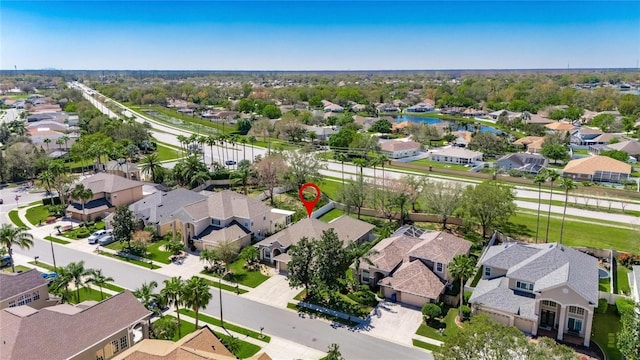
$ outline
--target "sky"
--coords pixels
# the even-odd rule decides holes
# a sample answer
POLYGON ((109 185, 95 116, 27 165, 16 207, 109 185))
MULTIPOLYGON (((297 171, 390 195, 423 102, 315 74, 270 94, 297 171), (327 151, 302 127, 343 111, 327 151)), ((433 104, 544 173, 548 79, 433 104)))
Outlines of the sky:
POLYGON ((1 0, 0 5, 0 69, 127 70, 422 70, 455 69, 626 68, 635 68, 640 60, 640 1, 517 1, 388 1, 194 1, 47 1, 1 0))

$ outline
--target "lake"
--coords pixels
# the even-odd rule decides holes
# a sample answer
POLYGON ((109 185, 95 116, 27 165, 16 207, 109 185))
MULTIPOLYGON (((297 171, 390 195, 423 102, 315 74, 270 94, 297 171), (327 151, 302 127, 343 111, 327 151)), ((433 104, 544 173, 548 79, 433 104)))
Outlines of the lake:
MULTIPOLYGON (((416 123, 426 123, 432 125, 441 123, 450 124, 454 127, 454 131, 473 131, 472 125, 472 121, 466 122, 459 122, 429 117, 419 117, 404 115, 400 115, 396 117, 396 121, 399 122, 408 121, 416 123), (457 128, 454 126, 458 125, 457 128)), ((491 126, 487 125, 481 124, 480 132, 490 132, 496 134, 502 133, 502 131, 491 126)))

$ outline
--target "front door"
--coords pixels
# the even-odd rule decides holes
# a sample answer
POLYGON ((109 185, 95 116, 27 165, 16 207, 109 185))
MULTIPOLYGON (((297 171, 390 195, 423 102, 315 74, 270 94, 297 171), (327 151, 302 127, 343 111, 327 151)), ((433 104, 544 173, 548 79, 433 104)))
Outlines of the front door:
POLYGON ((541 326, 547 327, 551 327, 551 328, 555 327, 555 312, 548 310, 542 310, 541 315, 541 326))
POLYGON ((568 331, 570 332, 579 334, 581 331, 582 324, 582 320, 571 318, 569 318, 568 321, 568 331))

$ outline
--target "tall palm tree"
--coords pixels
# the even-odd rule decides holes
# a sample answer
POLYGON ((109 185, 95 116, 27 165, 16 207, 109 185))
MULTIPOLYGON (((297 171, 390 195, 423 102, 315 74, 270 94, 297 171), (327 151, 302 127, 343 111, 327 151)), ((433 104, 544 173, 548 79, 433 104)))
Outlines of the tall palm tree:
POLYGON ((247 186, 250 179, 256 175, 251 167, 252 166, 241 166, 231 175, 230 184, 233 185, 241 184, 243 188, 244 195, 247 195, 248 191, 247 190, 247 186))
POLYGON ((209 165, 212 165, 214 161, 213 154, 213 147, 216 143, 216 139, 215 136, 210 134, 206 138, 206 143, 210 148, 211 164, 209 165))
POLYGON ((375 155, 369 160, 368 165, 373 167, 374 173, 374 180, 375 182, 377 178, 376 175, 376 169, 377 167, 380 163, 379 157, 376 155, 375 155))
POLYGON ((227 137, 227 135, 223 133, 222 133, 217 136, 219 146, 222 146, 221 153, 222 164, 225 164, 225 144, 227 137))
POLYGON ((243 160, 246 160, 246 149, 247 139, 246 137, 242 137, 240 140, 243 146, 243 160))
POLYGON ((344 187, 345 181, 344 162, 348 160, 348 157, 346 153, 342 152, 336 152, 334 155, 334 159, 341 162, 342 168, 342 183, 344 187))
POLYGON ((70 139, 70 137, 66 135, 63 135, 63 136, 59 138, 64 142, 65 146, 65 150, 69 151, 68 150, 69 148, 68 146, 68 142, 70 139))
POLYGON ((182 135, 179 135, 176 137, 180 144, 181 151, 182 151, 184 155, 184 146, 187 142, 188 140, 186 136, 182 135))
POLYGON ((200 309, 205 309, 212 297, 209 287, 203 278, 196 276, 194 276, 187 280, 184 288, 185 300, 185 305, 191 308, 195 313, 195 328, 198 329, 198 318, 200 309))
POLYGON ((80 288, 84 288, 85 284, 82 278, 88 274, 88 272, 84 266, 84 261, 79 262, 72 262, 67 265, 66 268, 73 283, 76 290, 77 301, 80 302, 80 288))
POLYGON ((63 143, 64 145, 64 141, 61 136, 60 138, 56 139, 56 145, 58 145, 58 149, 60 148, 63 143))
POLYGON ((33 245, 33 236, 29 233, 20 228, 14 226, 10 224, 3 224, 0 228, 0 246, 4 247, 7 251, 10 258, 12 267, 12 271, 15 272, 15 267, 13 259, 13 254, 12 247, 16 246, 22 249, 30 249, 33 245))
POLYGON ((59 267, 55 269, 56 271, 57 275, 52 283, 49 288, 50 288, 52 293, 60 296, 63 303, 66 302, 70 303, 69 286, 73 279, 72 275, 67 267, 59 267))
POLYGON ((547 224, 546 231, 545 242, 548 242, 549 229, 550 225, 550 219, 552 202, 553 192, 553 185, 555 181, 559 178, 559 175, 557 171, 553 170, 548 170, 547 173, 548 179, 550 182, 550 194, 548 212, 547 224))
POLYGON ((89 277, 85 283, 92 284, 98 286, 100 290, 101 300, 104 298, 103 293, 103 287, 108 283, 106 282, 114 281, 114 279, 103 274, 101 269, 88 269, 87 273, 89 277))
POLYGON ((354 165, 360 168, 360 173, 362 178, 363 176, 363 169, 366 165, 367 167, 367 162, 365 159, 361 158, 357 158, 353 160, 354 165))
POLYGON ((52 172, 48 170, 44 170, 38 175, 38 179, 40 183, 45 189, 47 193, 51 193, 51 189, 55 178, 52 172))
MULTIPOLYGON (((198 137, 197 142, 201 148, 204 144, 208 143, 207 142, 207 137, 203 135, 202 135, 198 137)), ((206 164, 205 158, 205 154, 203 149, 202 154, 202 162, 206 164)))
POLYGON ((143 305, 148 309, 158 310, 156 306, 160 299, 160 295, 153 291, 158 287, 158 283, 155 281, 148 282, 150 283, 145 282, 138 288, 133 291, 133 295, 140 300, 143 305))
POLYGON ((385 166, 389 161, 389 157, 384 154, 379 154, 378 156, 378 160, 380 164, 382 167, 382 174, 383 182, 384 184, 385 172, 385 166))
POLYGON ((576 189, 577 185, 572 179, 568 178, 562 178, 561 181, 560 185, 565 191, 565 200, 562 219, 560 237, 560 244, 562 244, 564 225, 567 206, 568 200, 568 195, 570 191, 576 189))
POLYGON ((232 151, 233 159, 233 160, 237 162, 238 161, 238 157, 235 145, 238 143, 238 135, 234 134, 232 134, 229 138, 229 140, 233 148, 233 153, 232 151))
POLYGON ((181 337, 180 324, 180 315, 179 311, 181 307, 185 301, 184 297, 185 283, 180 276, 170 278, 169 280, 164 280, 165 287, 161 290, 161 294, 167 301, 169 306, 174 306, 176 309, 177 318, 178 322, 178 336, 181 337))
POLYGON ((533 181, 534 183, 538 185, 538 205, 537 214, 536 235, 535 242, 537 243, 538 241, 539 229, 540 218, 541 206, 541 190, 542 184, 546 182, 547 180, 547 171, 546 169, 542 169, 535 177, 533 181))
POLYGON ((157 153, 152 153, 144 157, 140 163, 141 168, 142 172, 151 175, 152 182, 155 182, 156 174, 159 170, 161 168, 160 159, 157 153))
POLYGON ((254 149, 255 145, 254 145, 257 141, 256 137, 252 135, 250 136, 249 136, 248 140, 251 144, 252 157, 251 162, 254 162, 255 160, 254 153, 254 149))
POLYGON ((81 202, 82 206, 83 216, 83 221, 86 221, 85 205, 87 201, 91 200, 94 194, 90 188, 85 188, 83 184, 79 183, 73 189, 71 193, 72 198, 77 200, 81 202))
POLYGON ((42 141, 45 143, 47 150, 48 152, 49 150, 49 144, 50 144, 52 140, 50 138, 46 138, 42 141))
POLYGON ((448 270, 452 277, 460 279, 460 308, 462 308, 464 300, 464 280, 470 278, 473 274, 475 265, 474 260, 466 255, 459 254, 455 256, 452 261, 448 266, 448 270))

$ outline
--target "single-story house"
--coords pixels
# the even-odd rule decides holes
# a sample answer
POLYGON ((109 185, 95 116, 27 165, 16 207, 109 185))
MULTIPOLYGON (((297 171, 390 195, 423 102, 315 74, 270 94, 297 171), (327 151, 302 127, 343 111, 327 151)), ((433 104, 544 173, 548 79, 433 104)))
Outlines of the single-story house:
POLYGON ((497 121, 502 114, 505 113, 509 120, 513 120, 514 119, 521 116, 523 114, 520 112, 514 112, 507 110, 503 109, 503 110, 494 111, 487 114, 492 120, 496 120, 497 121))
POLYGON ((421 146, 418 142, 397 139, 399 140, 390 140, 381 142, 380 146, 381 152, 388 156, 388 157, 392 159, 396 159, 414 156, 418 155, 421 146))
POLYGON ((465 148, 455 147, 449 147, 437 151, 433 151, 429 153, 430 158, 432 161, 456 164, 474 164, 483 160, 483 154, 480 152, 469 150, 465 148))
POLYGON ((538 154, 520 153, 513 153, 505 155, 496 161, 495 167, 507 171, 513 169, 533 174, 537 174, 540 170, 548 165, 548 160, 543 156, 538 154))
POLYGON ((515 141, 511 144, 523 146, 525 151, 531 153, 540 153, 542 145, 544 141, 544 137, 534 136, 526 136, 515 141))
POLYGON ((335 126, 319 126, 303 125, 303 126, 307 132, 308 133, 313 132, 316 134, 316 138, 320 140, 327 140, 330 136, 338 131, 338 128, 335 126))
POLYGON ((258 248, 260 252, 260 259, 274 265, 279 272, 286 272, 288 263, 290 258, 287 252, 290 247, 296 244, 304 237, 311 239, 320 239, 323 232, 329 229, 334 229, 339 239, 343 241, 345 246, 350 242, 360 243, 371 240, 373 236, 372 233, 374 226, 366 222, 358 220, 346 215, 344 215, 328 223, 312 218, 306 218, 278 232, 255 244, 258 248))
POLYGON ((482 276, 469 300, 473 313, 485 313, 494 320, 508 326, 514 326, 527 334, 553 337, 562 341, 566 335, 581 339, 585 346, 589 346, 594 312, 599 299, 598 283, 599 279, 598 260, 589 255, 558 243, 534 244, 506 243, 489 247, 479 261, 482 266, 482 276))
POLYGON ((569 161, 566 165, 563 171, 563 176, 567 177, 579 182, 584 181, 620 183, 624 181, 630 177, 632 169, 631 165, 609 157, 598 155, 569 161))
POLYGON ((576 127, 571 123, 570 123, 562 121, 554 121, 554 122, 544 125, 545 127, 546 128, 553 132, 560 133, 572 132, 571 131, 576 127))
POLYGON ((424 103, 419 103, 417 104, 409 107, 404 111, 411 113, 418 113, 433 112, 435 109, 433 105, 424 103))
POLYGON ((377 104, 376 109, 381 113, 389 113, 398 112, 398 106, 397 106, 393 104, 383 103, 378 105, 377 104))
POLYGON ((640 157, 640 142, 634 139, 635 140, 630 140, 622 141, 617 143, 609 144, 605 145, 605 150, 613 150, 624 151, 629 155, 635 157, 640 157))

